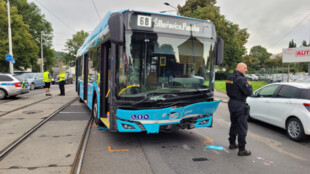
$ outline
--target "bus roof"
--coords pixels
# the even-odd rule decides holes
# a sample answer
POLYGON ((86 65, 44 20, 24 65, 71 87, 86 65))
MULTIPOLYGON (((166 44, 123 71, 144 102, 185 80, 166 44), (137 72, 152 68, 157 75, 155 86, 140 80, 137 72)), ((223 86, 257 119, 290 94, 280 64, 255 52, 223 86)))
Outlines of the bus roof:
MULTIPOLYGON (((77 56, 81 56, 85 54, 88 50, 89 48, 89 44, 91 44, 94 40, 94 46, 96 46, 101 32, 108 27, 108 21, 111 15, 112 14, 116 12, 113 12, 109 11, 96 27, 91 33, 85 40, 83 44, 79 49, 77 53, 77 56)), ((187 17, 174 15, 168 14, 151 12, 139 11, 127 9, 126 10, 116 11, 123 14, 124 13, 128 11, 133 12, 143 13, 154 14, 164 16, 170 16, 180 18, 195 20, 203 22, 211 22, 210 20, 206 20, 198 19, 187 17)))

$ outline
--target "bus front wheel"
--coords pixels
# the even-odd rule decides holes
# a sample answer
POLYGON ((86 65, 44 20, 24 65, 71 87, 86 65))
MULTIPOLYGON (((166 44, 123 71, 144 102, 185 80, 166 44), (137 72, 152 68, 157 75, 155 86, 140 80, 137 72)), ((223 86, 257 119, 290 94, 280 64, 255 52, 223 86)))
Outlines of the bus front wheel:
POLYGON ((99 120, 98 115, 98 105, 97 98, 95 98, 93 104, 92 113, 92 117, 94 117, 95 123, 98 125, 103 126, 102 122, 99 120))

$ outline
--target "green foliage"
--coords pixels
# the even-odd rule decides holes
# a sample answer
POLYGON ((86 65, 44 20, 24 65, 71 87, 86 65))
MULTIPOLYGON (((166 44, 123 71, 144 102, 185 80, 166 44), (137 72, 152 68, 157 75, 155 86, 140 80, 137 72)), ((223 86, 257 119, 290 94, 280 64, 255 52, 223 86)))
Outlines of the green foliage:
POLYGON ((73 35, 72 39, 68 39, 65 46, 66 47, 66 51, 68 51, 63 58, 64 62, 68 65, 71 66, 75 66, 75 62, 76 56, 78 50, 82 45, 84 41, 87 37, 89 34, 86 32, 82 30, 73 35))
MULTIPOLYGON (((10 13, 11 17, 12 39, 13 56, 17 62, 13 65, 16 70, 22 70, 30 67, 37 62, 37 56, 39 49, 32 36, 29 32, 29 27, 23 21, 23 17, 18 14, 18 10, 15 6, 11 6, 10 13)), ((0 39, 0 72, 9 72, 9 63, 4 59, 5 55, 9 53, 8 36, 8 21, 6 4, 4 1, 0 0, 0 39)))
POLYGON ((56 51, 55 52, 55 58, 58 60, 60 60, 64 57, 65 53, 64 52, 56 51))
POLYGON ((260 46, 255 46, 250 49, 250 53, 249 55, 259 60, 259 65, 263 66, 262 65, 264 64, 265 60, 269 59, 272 54, 268 52, 267 53, 267 49, 259 45, 260 46))
POLYGON ((296 48, 296 44, 293 40, 292 38, 292 41, 289 42, 289 48, 296 48))
MULTIPOLYGON (((55 57, 51 57, 54 55, 52 48, 53 29, 52 28, 51 23, 46 20, 44 15, 42 15, 40 10, 36 4, 32 2, 28 4, 27 0, 10 0, 11 4, 11 6, 16 6, 18 10, 18 12, 23 18, 24 23, 28 25, 29 27, 28 31, 32 36, 35 41, 37 46, 40 48, 41 42, 41 36, 42 34, 43 42, 43 47, 44 67, 50 67, 54 65, 49 63, 54 63, 53 58, 55 57)), ((36 54, 38 55, 36 56, 41 58, 41 53, 40 51, 36 54)), ((32 66, 36 64, 36 62, 32 62, 32 66)), ((37 66, 33 67, 34 68, 37 66)))
POLYGON ((243 62, 247 65, 248 69, 248 73, 253 73, 255 70, 257 66, 258 68, 259 64, 259 60, 256 58, 252 56, 248 55, 247 55, 243 57, 242 62, 243 62))
MULTIPOLYGON (((215 90, 226 93, 226 82, 222 80, 223 81, 215 81, 215 90)), ((253 90, 253 92, 262 87, 266 85, 267 85, 267 83, 263 81, 252 81, 249 83, 251 83, 253 90)))
POLYGON ((178 6, 178 9, 181 15, 184 16, 196 18, 200 19, 211 20, 215 24, 216 28, 217 34, 223 38, 224 42, 224 61, 220 68, 224 68, 229 71, 234 69, 237 63, 242 61, 242 57, 246 52, 245 45, 249 36, 249 35, 246 29, 240 29, 238 25, 231 22, 226 19, 225 20, 225 16, 220 14, 220 7, 215 6, 216 0, 187 0, 184 6, 178 6))
POLYGON ((302 46, 307 47, 309 47, 310 46, 310 42, 308 45, 307 42, 308 41, 304 40, 302 42, 302 46))
POLYGON ((215 74, 215 79, 218 80, 226 80, 228 76, 230 73, 231 72, 225 71, 217 71, 215 74))

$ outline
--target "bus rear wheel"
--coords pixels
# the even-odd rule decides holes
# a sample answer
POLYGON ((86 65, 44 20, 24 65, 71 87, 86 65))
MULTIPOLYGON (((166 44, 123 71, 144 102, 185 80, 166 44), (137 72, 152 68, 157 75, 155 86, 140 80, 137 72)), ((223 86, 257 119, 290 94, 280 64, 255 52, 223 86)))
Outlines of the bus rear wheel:
POLYGON ((92 117, 94 117, 95 123, 98 125, 103 126, 102 122, 99 120, 98 115, 98 105, 97 98, 95 98, 93 103, 92 112, 92 117))

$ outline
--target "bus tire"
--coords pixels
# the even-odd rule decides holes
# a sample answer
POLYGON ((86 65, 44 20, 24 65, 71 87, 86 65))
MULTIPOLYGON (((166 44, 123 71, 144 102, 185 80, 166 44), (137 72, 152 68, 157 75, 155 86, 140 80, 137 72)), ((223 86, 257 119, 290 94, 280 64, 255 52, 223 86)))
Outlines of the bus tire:
POLYGON ((99 119, 97 116, 98 110, 98 105, 97 98, 95 97, 93 102, 92 113, 92 117, 93 117, 96 124, 100 126, 103 126, 103 124, 99 119))

